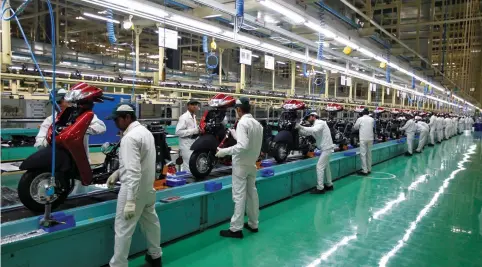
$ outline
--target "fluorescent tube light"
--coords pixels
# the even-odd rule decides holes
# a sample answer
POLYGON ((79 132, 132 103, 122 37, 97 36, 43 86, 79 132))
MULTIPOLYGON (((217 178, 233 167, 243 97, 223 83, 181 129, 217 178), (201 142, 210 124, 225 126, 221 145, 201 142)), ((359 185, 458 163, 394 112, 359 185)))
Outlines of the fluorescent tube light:
POLYGON ((176 22, 192 27, 208 31, 214 33, 219 34, 223 32, 223 30, 215 26, 196 20, 176 15, 173 15, 170 19, 176 22))
POLYGON ((118 24, 120 24, 120 21, 112 19, 107 18, 102 16, 100 16, 93 14, 85 12, 84 11, 83 15, 88 17, 95 18, 101 20, 112 22, 118 24))
POLYGON ((297 13, 275 2, 268 0, 263 0, 265 1, 260 1, 260 4, 273 10, 285 16, 296 24, 300 24, 304 22, 305 18, 297 13))
POLYGON ((324 28, 323 28, 318 24, 316 24, 310 21, 306 22, 303 24, 308 27, 325 35, 325 37, 332 39, 336 37, 336 34, 324 28))
POLYGON ((273 45, 266 43, 262 43, 261 46, 267 49, 274 51, 278 53, 285 54, 289 54, 289 50, 273 45))

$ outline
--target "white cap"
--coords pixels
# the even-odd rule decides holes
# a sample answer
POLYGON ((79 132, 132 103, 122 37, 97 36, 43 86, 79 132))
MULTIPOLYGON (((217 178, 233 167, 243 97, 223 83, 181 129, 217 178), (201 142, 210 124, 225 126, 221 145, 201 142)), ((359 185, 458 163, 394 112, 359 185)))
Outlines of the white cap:
POLYGON ((421 120, 422 118, 423 117, 417 116, 415 116, 415 120, 421 120))

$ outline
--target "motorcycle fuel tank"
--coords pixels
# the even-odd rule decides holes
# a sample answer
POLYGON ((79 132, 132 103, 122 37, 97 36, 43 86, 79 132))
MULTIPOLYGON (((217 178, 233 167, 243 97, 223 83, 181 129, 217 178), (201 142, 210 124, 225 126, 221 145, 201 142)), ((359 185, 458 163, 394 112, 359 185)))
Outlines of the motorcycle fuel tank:
POLYGON ((234 97, 222 94, 218 94, 216 95, 210 99, 208 103, 210 107, 223 108, 228 108, 234 106, 235 102, 235 98, 234 97))

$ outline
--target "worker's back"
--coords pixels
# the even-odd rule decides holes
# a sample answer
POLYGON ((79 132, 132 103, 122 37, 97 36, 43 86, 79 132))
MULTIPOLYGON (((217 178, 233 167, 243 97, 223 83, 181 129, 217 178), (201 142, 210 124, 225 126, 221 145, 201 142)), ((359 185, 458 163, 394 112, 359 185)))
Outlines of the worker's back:
POLYGON ((263 133, 263 128, 259 122, 250 114, 246 114, 242 116, 237 125, 236 134, 237 138, 237 142, 247 142, 242 147, 246 146, 246 149, 242 149, 239 153, 233 155, 233 165, 239 165, 250 166, 255 164, 260 154, 262 145, 263 133))
POLYGON ((356 125, 359 125, 359 138, 361 141, 365 141, 374 140, 374 119, 368 115, 363 115, 363 116, 357 119, 356 125))

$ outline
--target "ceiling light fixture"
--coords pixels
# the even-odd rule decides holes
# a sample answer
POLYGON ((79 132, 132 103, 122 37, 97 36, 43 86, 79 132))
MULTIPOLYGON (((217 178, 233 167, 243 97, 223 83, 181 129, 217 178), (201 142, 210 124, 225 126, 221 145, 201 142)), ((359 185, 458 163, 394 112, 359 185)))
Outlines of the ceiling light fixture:
POLYGON ((100 16, 93 14, 85 12, 84 11, 83 15, 89 17, 101 20, 112 22, 118 24, 120 24, 120 21, 114 19, 110 19, 102 16, 100 16))
POLYGON ((206 19, 213 18, 222 17, 222 14, 213 14, 211 15, 205 16, 202 18, 206 19))
POLYGON ((297 13, 273 1, 267 0, 263 0, 263 1, 258 2, 264 6, 276 11, 280 13, 296 24, 300 24, 304 22, 305 18, 297 13))
POLYGON ((223 32, 223 30, 215 26, 192 19, 185 17, 184 17, 177 15, 173 15, 170 19, 173 21, 192 27, 208 31, 217 34, 219 34, 223 32))

